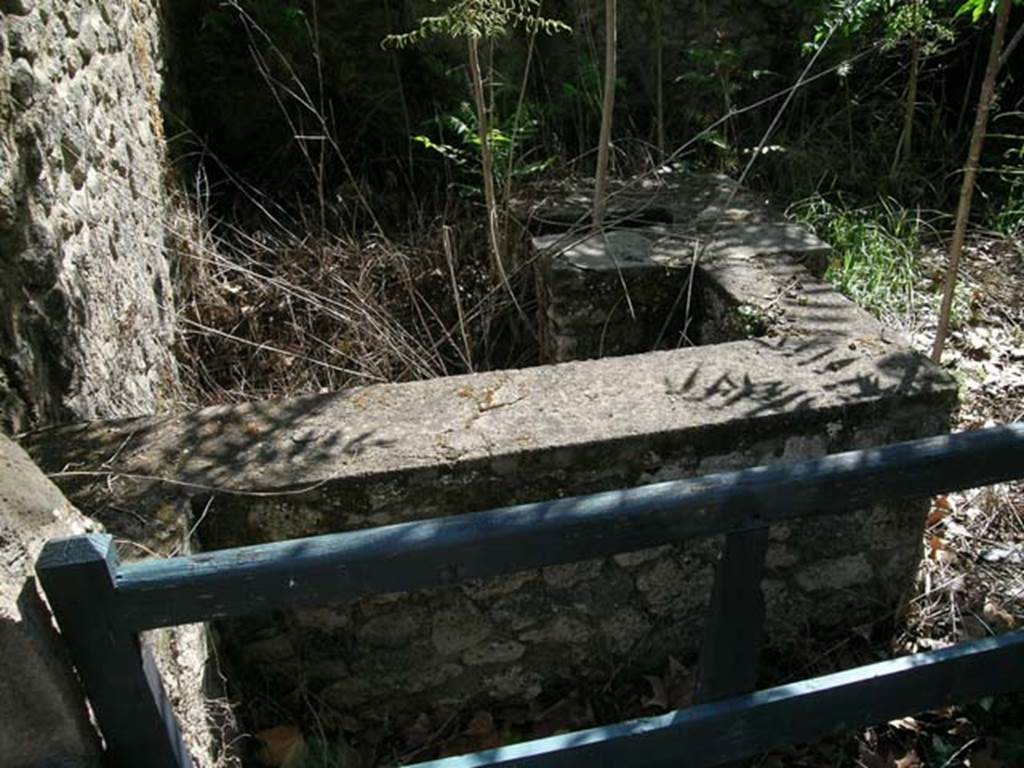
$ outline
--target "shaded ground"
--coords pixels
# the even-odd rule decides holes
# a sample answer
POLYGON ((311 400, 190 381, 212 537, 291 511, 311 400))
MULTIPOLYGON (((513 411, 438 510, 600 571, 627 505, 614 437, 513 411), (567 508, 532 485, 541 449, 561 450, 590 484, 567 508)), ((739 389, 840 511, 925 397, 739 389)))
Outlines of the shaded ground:
MULTIPOLYGON (((840 663, 867 663, 888 655, 937 649, 1024 626, 1024 483, 1016 482, 936 498, 922 546, 924 555, 915 594, 891 649, 853 636, 833 652, 846 657, 840 663)), ((957 315, 959 322, 950 338, 943 362, 961 383, 961 408, 955 430, 969 430, 1017 421, 1024 417, 1024 244, 985 238, 973 241, 965 254, 957 315)), ((847 734, 810 747, 779 751, 750 764, 756 766, 856 766, 864 768, 1000 768, 1024 765, 1024 695, 1018 694, 910 717, 855 734, 847 734)), ((916 312, 907 331, 915 348, 929 354, 935 329, 935 314, 926 310, 916 312)), ((941 291, 944 253, 936 251, 926 255, 929 275, 920 289, 934 300, 941 291)), ((935 300, 920 302, 924 308, 935 304, 935 300)))

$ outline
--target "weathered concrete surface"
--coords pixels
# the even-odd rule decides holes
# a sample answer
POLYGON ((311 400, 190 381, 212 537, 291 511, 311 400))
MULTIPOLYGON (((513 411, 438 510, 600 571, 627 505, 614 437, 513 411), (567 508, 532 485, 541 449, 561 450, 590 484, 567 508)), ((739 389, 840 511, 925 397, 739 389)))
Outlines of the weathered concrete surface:
POLYGON ((70 419, 113 418, 154 412, 177 381, 170 349, 173 315, 168 267, 164 257, 164 146, 159 106, 161 55, 157 0, 38 0, 4 4, 0 35, 0 274, 0 428, 14 431, 70 419))
POLYGON ((587 197, 572 191, 553 202, 550 197, 528 214, 530 227, 544 233, 532 239, 540 287, 543 358, 557 362, 737 340, 765 335, 771 324, 782 322, 810 333, 847 332, 850 326, 870 324, 864 314, 847 301, 833 302, 834 293, 826 285, 804 290, 803 283, 824 272, 828 246, 804 230, 772 213, 760 198, 722 175, 674 175, 647 182, 620 183, 608 215, 609 225, 625 224, 629 227, 588 236, 576 234, 589 215, 587 197), (830 329, 823 324, 820 309, 835 308, 830 329), (689 278, 696 265, 692 287, 689 278))
MULTIPOLYGON (((770 337, 689 349, 361 389, 331 395, 208 409, 187 415, 53 430, 26 440, 45 465, 113 473, 113 480, 66 477, 67 490, 103 518, 125 508, 147 517, 147 506, 185 493, 205 517, 200 532, 205 549, 354 529, 647 483, 891 442, 946 431, 957 388, 950 378, 861 319, 844 334, 808 334, 795 329, 770 337), (139 476, 166 476, 186 485, 161 485, 139 476), (268 496, 234 495, 230 492, 268 491, 268 496)), ((668 656, 691 661, 698 646, 718 542, 711 540, 407 595, 386 596, 339 607, 255 617, 220 626, 225 655, 234 661, 243 704, 254 726, 280 723, 282 706, 299 719, 310 696, 326 705, 317 715, 326 726, 402 728, 424 718, 438 728, 452 712, 473 702, 534 700, 578 683, 603 685, 658 668, 668 656), (273 691, 273 710, 265 708, 266 691, 273 691)), ((773 529, 765 583, 771 641, 780 650, 810 633, 890 618, 915 574, 925 510, 921 504, 905 504, 773 529)))
MULTIPOLYGON (((45 468, 72 470, 60 482, 72 493, 80 494, 87 485, 105 486, 108 473, 114 476, 117 497, 133 498, 134 474, 171 478, 184 486, 169 486, 168 493, 197 495, 207 486, 224 491, 284 490, 321 482, 313 492, 297 495, 303 505, 343 489, 352 501, 369 502, 347 489, 398 473, 437 481, 451 473, 496 472, 533 467, 562 475, 576 494, 587 490, 585 457, 599 458, 611 446, 640 439, 651 450, 680 448, 682 439, 699 440, 701 454, 734 451, 740 443, 730 433, 740 421, 751 434, 777 434, 777 425, 814 425, 858 411, 899 421, 907 409, 944 409, 954 404, 956 385, 944 372, 885 336, 871 337, 855 324, 849 337, 819 338, 798 333, 684 350, 358 388, 334 394, 207 408, 187 414, 54 428, 26 436, 24 442, 45 468), (96 471, 103 479, 99 484, 75 473, 96 471)), ((385 522, 372 513, 377 503, 339 508, 341 528, 358 528, 385 522)), ((407 519, 430 517, 453 501, 424 499, 402 514, 407 519)), ((502 488, 485 494, 499 506, 525 499, 531 494, 502 488)), ((207 531, 216 528, 216 509, 206 519, 207 531)))
MULTIPOLYGON (((88 716, 83 695, 46 602, 34 579, 34 565, 46 540, 101 529, 100 524, 78 512, 17 444, 0 434, 0 764, 7 768, 38 768, 42 766, 100 766, 99 742, 88 716)), ((188 626, 146 633, 144 641, 155 657, 170 699, 182 722, 185 740, 195 758, 197 768, 225 768, 237 764, 225 750, 221 732, 230 725, 227 709, 209 698, 215 689, 208 677, 208 633, 204 626, 188 626)), ((188 551, 182 536, 178 538, 173 551, 188 551)), ((140 550, 126 549, 121 554, 138 557, 140 550)), ((164 537, 159 541, 165 546, 170 542, 164 537)), ((122 532, 111 530, 120 539, 122 532)))
POLYGON ((0 762, 7 768, 35 768, 46 763, 73 766, 99 765, 98 740, 90 724, 81 691, 52 623, 52 618, 34 580, 34 563, 47 538, 85 532, 95 524, 74 510, 55 485, 48 480, 19 446, 0 434, 0 762))

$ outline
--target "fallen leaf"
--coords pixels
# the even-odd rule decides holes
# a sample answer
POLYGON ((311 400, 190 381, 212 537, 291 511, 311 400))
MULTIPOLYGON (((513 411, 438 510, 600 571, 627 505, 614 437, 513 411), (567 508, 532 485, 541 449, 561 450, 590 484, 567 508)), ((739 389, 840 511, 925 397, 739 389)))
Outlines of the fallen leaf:
POLYGON ((491 749, 502 745, 503 741, 502 734, 498 733, 493 715, 489 712, 484 710, 478 710, 470 720, 466 727, 460 735, 446 741, 440 749, 440 756, 446 757, 491 749))
POLYGON ((982 557, 986 562, 995 563, 1003 563, 1015 565, 1024 565, 1024 547, 1011 545, 1004 545, 991 548, 982 553, 982 557))
POLYGON ((912 750, 902 757, 895 760, 894 764, 896 768, 920 768, 921 762, 915 751, 912 750))
POLYGON ((983 609, 983 616, 990 622, 996 624, 1003 630, 1008 630, 1016 628, 1017 622, 1016 617, 1006 610, 993 598, 989 598, 985 603, 983 609))
POLYGON ((922 637, 916 639, 915 644, 918 650, 940 650, 950 646, 954 643, 948 638, 934 638, 922 637))
POLYGON ((888 725, 899 730, 909 731, 917 733, 922 730, 921 724, 913 717, 908 717, 910 716, 889 721, 888 725))
POLYGON ((947 517, 949 513, 947 510, 939 508, 933 508, 929 514, 926 525, 930 528, 941 522, 947 517))
POLYGON ((950 536, 965 538, 970 538, 971 535, 969 529, 962 525, 954 521, 946 525, 946 533, 947 537, 950 536))
POLYGON ((439 751, 439 757, 448 757, 492 749, 502 745, 503 741, 500 734, 495 732, 481 736, 470 736, 462 735, 446 741, 439 751))
POLYGON ((264 765, 273 768, 297 768, 305 758, 306 752, 306 746, 304 738, 298 726, 284 725, 257 732, 255 736, 263 745, 257 753, 257 759, 264 765))
POLYGON ((945 565, 953 565, 957 562, 957 558, 954 552, 951 551, 943 546, 940 550, 935 553, 934 559, 939 563, 945 565))
POLYGON ((541 738, 572 730, 570 716, 571 702, 569 697, 564 697, 551 706, 545 709, 534 717, 534 722, 531 732, 531 738, 541 738))

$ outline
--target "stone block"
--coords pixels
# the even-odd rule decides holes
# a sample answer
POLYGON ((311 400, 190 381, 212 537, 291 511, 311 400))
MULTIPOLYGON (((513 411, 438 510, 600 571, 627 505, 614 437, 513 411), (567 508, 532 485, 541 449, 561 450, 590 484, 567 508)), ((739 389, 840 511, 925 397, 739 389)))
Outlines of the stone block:
MULTIPOLYGON (((794 286, 786 284, 781 275, 796 269, 814 279, 802 266, 805 261, 828 254, 828 247, 812 235, 770 213, 755 195, 740 189, 723 176, 669 176, 657 188, 630 194, 628 188, 617 193, 619 207, 627 212, 631 202, 638 212, 658 208, 660 222, 583 237, 571 234, 549 232, 533 238, 542 305, 544 357, 553 362, 646 352, 654 349, 727 342, 763 336, 787 314, 779 300, 794 286), (778 259, 784 256, 790 258, 789 267, 778 259), (729 210, 722 207, 731 196, 729 210)), ((543 207, 531 213, 531 221, 585 220, 586 208, 561 203, 555 216, 543 207)), ((793 292, 792 304, 814 298, 814 293, 793 292)))

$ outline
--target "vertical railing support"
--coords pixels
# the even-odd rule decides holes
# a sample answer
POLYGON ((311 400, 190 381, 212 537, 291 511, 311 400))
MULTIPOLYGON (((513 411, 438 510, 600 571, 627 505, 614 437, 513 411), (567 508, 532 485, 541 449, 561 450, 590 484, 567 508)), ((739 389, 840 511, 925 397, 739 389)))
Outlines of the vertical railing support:
POLYGON ((123 629, 119 623, 115 589, 119 559, 112 539, 109 535, 92 534, 50 541, 45 546, 36 565, 37 575, 58 623, 104 739, 109 757, 116 768, 144 765, 153 768, 192 768, 192 762, 182 740, 180 731, 151 657, 142 648, 137 634, 123 629))
POLYGON ((717 567, 700 658, 696 695, 699 704, 749 693, 755 690, 765 630, 765 608, 761 585, 769 536, 767 527, 753 530, 731 533, 726 536, 724 549, 717 567))

